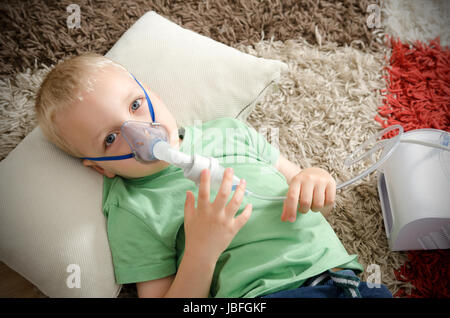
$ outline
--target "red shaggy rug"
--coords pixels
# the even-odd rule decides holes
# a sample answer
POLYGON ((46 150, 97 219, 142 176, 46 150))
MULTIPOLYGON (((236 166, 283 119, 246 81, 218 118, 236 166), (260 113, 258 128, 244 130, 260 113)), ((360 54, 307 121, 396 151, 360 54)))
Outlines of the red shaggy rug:
MULTIPOLYGON (((374 118, 382 124, 383 128, 396 124, 402 125, 405 131, 423 128, 431 128, 450 131, 450 51, 448 47, 442 48, 438 37, 427 45, 418 41, 411 46, 393 38, 387 38, 392 50, 388 61, 389 65, 385 68, 386 74, 385 78, 387 87, 384 92, 383 106, 379 107, 379 115, 374 118)), ((450 297, 450 250, 433 250, 431 251, 412 251, 408 253, 408 261, 394 272, 399 281, 409 282, 415 287, 409 295, 402 287, 394 296, 399 297, 450 297)))

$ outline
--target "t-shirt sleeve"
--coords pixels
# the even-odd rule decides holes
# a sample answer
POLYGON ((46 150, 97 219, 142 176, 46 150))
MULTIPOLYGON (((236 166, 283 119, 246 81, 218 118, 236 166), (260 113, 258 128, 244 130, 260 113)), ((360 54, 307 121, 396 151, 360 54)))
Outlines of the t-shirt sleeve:
POLYGON ((133 213, 123 208, 109 205, 109 212, 107 230, 109 243, 113 260, 115 276, 117 284, 122 284, 149 281, 169 276, 176 273, 176 252, 175 248, 167 245, 162 242, 145 222, 133 213))
MULTIPOLYGON (((234 119, 240 127, 245 130, 247 135, 248 135, 250 144, 254 150, 258 155, 259 158, 263 160, 270 165, 275 166, 279 157, 280 153, 279 149, 274 145, 268 142, 266 138, 252 127, 241 121, 237 119, 234 119)), ((271 128, 269 127, 263 131, 267 131, 270 136, 271 134, 271 128)))

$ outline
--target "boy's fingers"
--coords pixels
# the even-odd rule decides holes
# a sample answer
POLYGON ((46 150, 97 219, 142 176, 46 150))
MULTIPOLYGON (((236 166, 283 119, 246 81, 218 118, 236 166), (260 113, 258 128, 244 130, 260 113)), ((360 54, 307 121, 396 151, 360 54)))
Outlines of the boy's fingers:
POLYGON ((310 210, 312 201, 314 187, 314 183, 303 183, 301 189, 300 200, 300 205, 299 209, 300 213, 306 213, 310 210))
POLYGON ((241 205, 244 195, 245 191, 246 183, 245 179, 241 179, 241 181, 238 187, 236 188, 232 198, 228 204, 225 209, 228 216, 234 217, 238 210, 241 205))
POLYGON ((192 214, 195 208, 195 198, 193 194, 189 191, 186 191, 186 197, 184 209, 185 213, 189 215, 192 214))
POLYGON ((311 210, 315 212, 319 212, 324 206, 325 196, 325 190, 326 186, 324 185, 317 185, 314 187, 313 194, 313 199, 311 207, 311 210))
POLYGON ((330 206, 334 205, 336 193, 336 187, 335 183, 328 183, 325 190, 325 206, 330 206))
POLYGON ((284 221, 285 219, 286 203, 286 199, 283 204, 283 208, 281 216, 281 220, 284 221))
POLYGON ((282 217, 282 221, 286 221, 290 220, 291 221, 295 220, 297 212, 297 208, 299 199, 299 195, 302 187, 302 185, 299 180, 299 182, 291 182, 285 201, 285 210, 282 217))
POLYGON ((198 194, 198 201, 197 205, 199 209, 204 210, 202 209, 206 208, 206 204, 210 203, 210 174, 209 169, 204 169, 201 174, 199 189, 198 194))
POLYGON ((232 168, 229 167, 225 169, 223 176, 222 182, 218 192, 217 193, 214 203, 215 206, 216 204, 216 208, 221 210, 226 204, 228 200, 229 196, 231 192, 232 182, 232 180, 234 173, 232 168))
POLYGON ((237 227, 237 231, 239 231, 247 222, 251 216, 252 210, 252 205, 250 202, 244 209, 241 214, 234 219, 237 227))

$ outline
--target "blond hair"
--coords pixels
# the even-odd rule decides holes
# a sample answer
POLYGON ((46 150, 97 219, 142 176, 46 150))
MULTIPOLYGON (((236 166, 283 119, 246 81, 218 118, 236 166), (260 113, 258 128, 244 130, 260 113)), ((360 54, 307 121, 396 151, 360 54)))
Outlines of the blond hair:
POLYGON ((82 101, 82 93, 92 91, 92 87, 95 81, 95 74, 104 69, 108 65, 112 65, 127 71, 123 66, 101 55, 89 53, 64 60, 54 67, 47 75, 43 81, 38 91, 35 102, 35 108, 39 125, 45 137, 62 150, 71 155, 77 157, 83 157, 83 154, 69 144, 62 136, 58 127, 55 122, 55 118, 57 114, 65 110, 69 110, 77 100, 82 101))

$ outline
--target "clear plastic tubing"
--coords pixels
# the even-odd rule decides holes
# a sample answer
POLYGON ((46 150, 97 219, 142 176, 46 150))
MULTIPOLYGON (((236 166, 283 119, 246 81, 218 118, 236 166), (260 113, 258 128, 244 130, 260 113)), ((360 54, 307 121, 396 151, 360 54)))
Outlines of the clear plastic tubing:
MULTIPOLYGON (((374 154, 378 149, 384 148, 381 158, 367 170, 355 177, 336 186, 336 191, 351 184, 363 178, 372 172, 381 167, 392 154, 400 142, 408 143, 412 143, 435 148, 446 151, 450 151, 450 147, 435 144, 416 140, 407 139, 401 140, 401 136, 403 135, 403 128, 399 125, 393 125, 381 131, 373 136, 363 144, 352 154, 345 159, 344 165, 350 166, 363 159, 374 154), (390 131, 396 129, 400 130, 399 131, 398 135, 389 139, 381 140, 376 143, 371 149, 359 157, 355 159, 352 157, 360 150, 365 148, 369 143, 390 131)), ((265 196, 259 195, 248 190, 246 190, 246 195, 250 195, 262 200, 273 201, 282 201, 286 199, 286 196, 265 196)))
MULTIPOLYGON (((363 178, 374 171, 380 168, 392 154, 400 142, 413 143, 436 148, 441 150, 450 151, 449 147, 421 141, 409 140, 400 140, 403 133, 403 128, 399 125, 393 125, 381 131, 370 138, 345 159, 344 166, 351 166, 365 158, 370 156, 373 163, 373 154, 377 151, 383 149, 380 159, 372 164, 372 166, 359 175, 336 186, 337 191, 338 190, 351 184, 363 178), (358 157, 354 158, 359 152, 385 134, 398 128, 399 132, 395 137, 377 141, 373 147, 358 157)), ((216 158, 197 155, 187 155, 173 148, 166 142, 156 142, 150 147, 144 147, 152 153, 150 155, 179 167, 183 169, 185 177, 190 179, 199 185, 201 171, 206 168, 210 169, 211 177, 211 189, 218 190, 222 182, 223 175, 225 168, 221 166, 216 158)), ((269 201, 284 201, 287 196, 272 196, 260 195, 251 191, 246 188, 245 195, 252 196, 258 199, 269 201)), ((240 179, 234 174, 232 184, 232 191, 238 186, 240 179)))

